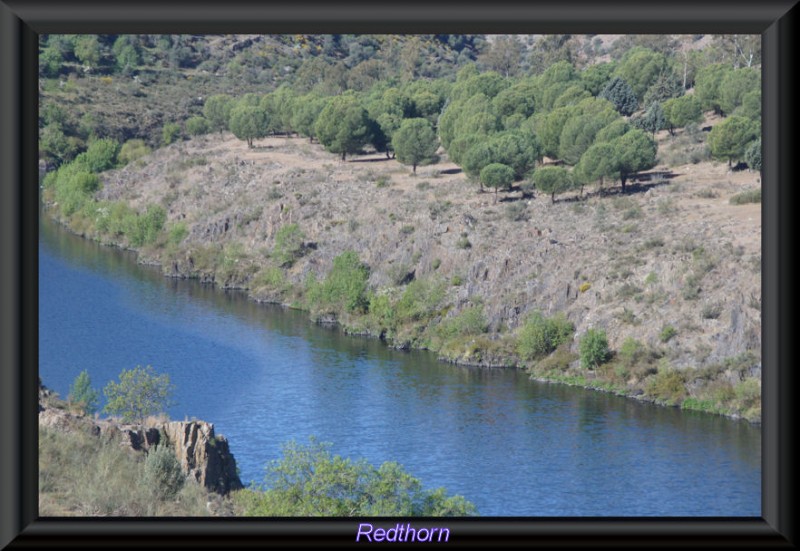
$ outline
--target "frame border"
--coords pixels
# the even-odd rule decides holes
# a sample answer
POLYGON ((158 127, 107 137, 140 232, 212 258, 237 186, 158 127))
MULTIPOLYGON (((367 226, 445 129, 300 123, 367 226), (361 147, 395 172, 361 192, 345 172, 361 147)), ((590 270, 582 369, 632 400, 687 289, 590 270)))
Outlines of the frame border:
POLYGON ((556 3, 505 1, 491 4, 458 4, 450 0, 384 5, 353 0, 341 6, 319 0, 296 0, 290 4, 267 5, 238 0, 226 3, 146 0, 117 2, 111 5, 96 0, 62 3, 45 0, 0 0, 0 359, 0 434, 5 435, 0 457, 0 547, 137 547, 156 544, 179 548, 251 547, 272 544, 291 546, 353 545, 359 519, 175 519, 38 519, 38 472, 36 398, 38 363, 38 233, 38 198, 36 160, 38 33, 154 33, 181 32, 204 33, 429 33, 436 32, 469 33, 758 33, 762 34, 763 131, 762 276, 762 405, 762 518, 711 518, 638 519, 634 518, 499 518, 455 519, 447 522, 453 536, 450 545, 489 546, 627 547, 692 545, 735 548, 794 547, 794 379, 790 353, 791 306, 794 298, 791 264, 795 173, 793 131, 796 120, 794 73, 798 7, 797 0, 767 0, 760 3, 675 0, 639 4, 631 0, 563 0, 556 3))

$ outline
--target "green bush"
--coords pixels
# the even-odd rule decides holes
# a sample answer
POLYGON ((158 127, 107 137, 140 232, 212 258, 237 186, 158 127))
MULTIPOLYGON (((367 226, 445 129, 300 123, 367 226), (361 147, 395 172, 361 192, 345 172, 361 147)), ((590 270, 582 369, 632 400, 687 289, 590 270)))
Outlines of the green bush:
POLYGON ((166 220, 166 212, 161 206, 155 205, 149 205, 144 213, 137 216, 127 218, 127 224, 124 232, 133 246, 141 246, 154 243, 160 234, 166 220))
POLYGON ((631 368, 640 362, 646 356, 646 349, 643 343, 635 339, 628 337, 621 346, 617 356, 620 363, 627 368, 631 368))
POLYGON ((574 326, 562 312, 550 318, 546 318, 539 312, 534 312, 524 323, 519 332, 517 342, 517 351, 521 358, 528 360, 532 360, 543 357, 551 353, 562 344, 568 342, 574 333, 574 326))
POLYGON ((397 463, 387 462, 376 468, 363 459, 355 461, 330 453, 330 444, 322 444, 312 440, 308 446, 302 446, 292 442, 284 447, 282 459, 274 461, 268 467, 265 485, 261 488, 242 490, 234 495, 235 507, 245 516, 458 516, 475 515, 475 506, 460 496, 448 496, 445 489, 424 490, 420 481, 410 475, 397 463))
POLYGON ((660 370, 648 383, 645 390, 646 394, 661 402, 671 405, 680 404, 686 395, 685 381, 683 375, 678 371, 674 369, 667 369, 665 370, 660 370))
POLYGON ((181 128, 177 123, 171 122, 165 124, 162 129, 162 142, 164 146, 169 145, 173 143, 178 140, 181 136, 181 128))
POLYGON ((173 245, 179 245, 185 238, 188 234, 188 230, 185 222, 177 222, 170 227, 168 234, 168 242, 173 245))
POLYGON ((353 312, 365 312, 369 303, 369 298, 367 294, 367 283, 369 276, 369 268, 362 263, 354 251, 347 251, 334 259, 332 268, 324 281, 320 283, 310 282, 308 292, 308 307, 313 311, 326 310, 332 313, 353 312))
POLYGON ((76 158, 84 162, 89 171, 94 173, 98 173, 115 167, 119 150, 119 143, 112 139, 99 139, 91 143, 86 152, 81 154, 76 158))
POLYGON ((138 139, 132 139, 125 142, 122 146, 119 153, 118 158, 121 164, 125 165, 135 161, 151 153, 150 148, 145 144, 144 140, 138 139))
POLYGON ((293 265, 296 260, 301 257, 304 251, 303 241, 306 237, 297 224, 288 224, 280 228, 276 233, 274 246, 272 256, 278 262, 279 266, 287 267, 293 265))
POLYGON ((173 451, 167 445, 159 445, 149 451, 144 462, 143 477, 143 482, 153 493, 157 498, 162 500, 174 498, 183 487, 186 479, 181 466, 173 451))
POLYGON ((677 330, 673 326, 669 325, 665 325, 662 329, 659 335, 660 342, 666 343, 667 342, 677 335, 677 330))
POLYGON ((609 359, 610 352, 605 331, 593 329, 589 329, 580 340, 579 346, 581 365, 584 369, 595 369, 609 359))
POLYGON ((445 297, 445 283, 440 280, 417 279, 408 284, 396 306, 396 316, 399 323, 404 323, 414 321, 426 320, 437 311, 445 297))
POLYGON ((211 126, 209 122, 206 118, 198 116, 193 116, 186 121, 186 130, 189 135, 193 136, 197 136, 209 133, 211 129, 211 126))
POLYGON ((466 307, 457 315, 443 320, 436 328, 436 335, 443 341, 447 341, 453 338, 474 335, 478 335, 486 332, 488 325, 481 305, 466 307))

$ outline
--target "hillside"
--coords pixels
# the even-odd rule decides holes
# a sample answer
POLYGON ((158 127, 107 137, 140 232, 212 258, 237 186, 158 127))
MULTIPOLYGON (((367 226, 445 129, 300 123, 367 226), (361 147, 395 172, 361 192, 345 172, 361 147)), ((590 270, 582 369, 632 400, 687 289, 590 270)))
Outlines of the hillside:
MULTIPOLYGON (((246 289, 253 299, 308 310, 312 321, 339 324, 346 332, 384 339, 390 347, 430 349, 444 360, 467 365, 527 368, 534 378, 587 386, 664 404, 760 420, 761 236, 759 171, 760 161, 760 72, 753 37, 544 35, 539 37, 298 35, 293 37, 117 37, 97 68, 104 76, 70 77, 69 91, 43 87, 42 165, 61 164, 44 179, 44 199, 53 215, 84 236, 139 251, 141 261, 160 265, 166 277, 193 278, 224 288, 246 289)), ((70 73, 68 62, 53 72, 70 73)), ((45 53, 60 42, 48 39, 45 53)))

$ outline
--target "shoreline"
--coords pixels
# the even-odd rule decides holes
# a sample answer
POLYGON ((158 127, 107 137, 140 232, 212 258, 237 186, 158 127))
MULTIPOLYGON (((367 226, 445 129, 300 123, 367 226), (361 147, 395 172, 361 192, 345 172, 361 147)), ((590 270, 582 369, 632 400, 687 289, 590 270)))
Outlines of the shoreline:
MULTIPOLYGON (((481 357, 476 361, 463 357, 442 355, 426 347, 418 347, 407 341, 397 344, 383 334, 378 335, 365 328, 351 327, 334 317, 317 319, 309 318, 308 322, 340 331, 348 337, 359 337, 378 340, 391 349, 402 351, 417 350, 435 354, 438 362, 474 369, 512 369, 523 372, 532 380, 540 383, 559 384, 607 393, 662 407, 677 408, 682 410, 706 413, 727 418, 734 421, 745 421, 752 425, 761 427, 761 419, 749 419, 740 413, 710 410, 699 407, 687 407, 683 405, 666 403, 653 396, 648 396, 641 388, 625 388, 597 377, 597 371, 586 372, 592 376, 563 374, 558 376, 543 376, 520 364, 519 359, 509 356, 491 355, 488 362, 481 357)), ((269 305, 309 313, 310 311, 290 303, 258 297, 253 294, 251 287, 221 286, 216 283, 216 271, 208 277, 194 277, 181 274, 170 274, 163 271, 164 262, 154 257, 148 258, 143 255, 141 248, 125 246, 118 242, 102 240, 76 230, 66 221, 57 216, 51 215, 54 205, 41 201, 40 215, 48 216, 52 221, 73 235, 99 244, 105 247, 114 248, 134 254, 137 264, 161 269, 161 276, 171 279, 195 280, 201 285, 208 286, 220 291, 232 291, 244 294, 247 300, 259 305, 269 305)))

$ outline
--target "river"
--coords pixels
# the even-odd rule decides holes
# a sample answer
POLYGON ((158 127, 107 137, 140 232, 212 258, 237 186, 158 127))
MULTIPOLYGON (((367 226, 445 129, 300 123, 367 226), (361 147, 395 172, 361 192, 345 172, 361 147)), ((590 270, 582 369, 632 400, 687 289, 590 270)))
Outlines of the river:
POLYGON ((229 441, 244 483, 263 481, 265 464, 280 457, 283 442, 307 442, 310 436, 332 444, 335 453, 372 462, 397 461, 428 487, 444 487, 471 500, 484 516, 761 516, 761 430, 756 426, 706 414, 659 407, 594 391, 534 382, 514 370, 478 370, 440 363, 430 353, 392 351, 376 340, 344 336, 337 330, 313 325, 304 313, 249 302, 242 293, 219 291, 192 281, 170 280, 154 269, 138 265, 133 255, 75 237, 42 215, 39 251, 39 372, 44 384, 66 397, 71 381, 85 368, 98 389, 117 377, 121 370, 148 364, 169 375, 175 386, 175 404, 167 411, 173 419, 195 418, 210 421, 229 441))

